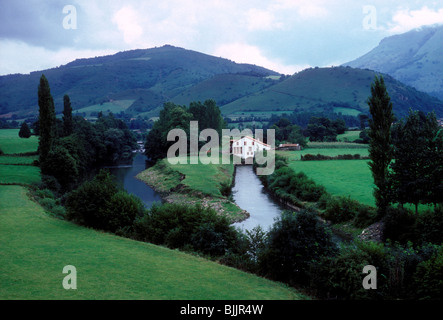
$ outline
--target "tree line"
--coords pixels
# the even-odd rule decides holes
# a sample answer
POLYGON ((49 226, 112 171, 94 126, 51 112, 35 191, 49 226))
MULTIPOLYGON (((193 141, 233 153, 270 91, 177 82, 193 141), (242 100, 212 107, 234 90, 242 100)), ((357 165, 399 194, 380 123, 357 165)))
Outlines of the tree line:
POLYGON ((380 217, 384 215, 390 204, 398 204, 402 207, 406 203, 414 204, 418 214, 418 204, 432 204, 436 207, 442 205, 443 201, 443 145, 443 129, 439 124, 434 112, 426 114, 421 111, 410 110, 408 117, 396 121, 392 110, 392 104, 382 77, 376 77, 371 87, 371 95, 368 100, 371 116, 369 123, 370 129, 368 133, 370 139, 369 148, 370 166, 375 185, 374 194, 380 217))
POLYGON ((93 124, 78 116, 73 116, 70 98, 68 94, 64 96, 63 116, 62 121, 57 121, 55 111, 54 101, 51 94, 48 80, 42 74, 38 88, 39 115, 37 127, 37 133, 39 137, 38 154, 43 180, 62 193, 68 192, 77 186, 85 179, 89 178, 90 174, 102 166, 130 161, 132 157, 132 151, 138 147, 135 138, 124 122, 116 118, 111 114, 104 116, 100 114, 97 121, 93 124))

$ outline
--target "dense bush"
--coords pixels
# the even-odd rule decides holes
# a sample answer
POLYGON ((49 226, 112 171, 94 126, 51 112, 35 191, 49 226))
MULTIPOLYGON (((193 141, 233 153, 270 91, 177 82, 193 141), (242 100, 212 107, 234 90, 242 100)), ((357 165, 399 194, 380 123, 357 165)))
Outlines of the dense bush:
POLYGON ((433 256, 429 259, 421 262, 417 267, 417 269, 414 275, 414 282, 416 289, 417 298, 421 299, 434 300, 443 300, 443 249, 441 246, 439 252, 433 256))
POLYGON ((101 170, 92 180, 84 183, 78 188, 70 193, 66 199, 67 218, 80 224, 97 229, 113 232, 129 232, 127 228, 132 228, 133 222, 138 215, 143 215, 144 207, 139 199, 122 191, 119 190, 113 177, 107 170, 101 170))
POLYGON ((269 232, 266 242, 266 247, 262 252, 259 259, 260 271, 263 275, 279 281, 283 281, 292 285, 299 284, 307 284, 309 281, 309 270, 321 257, 334 254, 335 246, 332 241, 330 233, 319 219, 315 212, 308 210, 302 210, 298 212, 293 212, 285 211, 276 221, 269 232))
POLYGON ((159 206, 155 205, 142 217, 137 218, 134 224, 134 237, 138 240, 149 242, 160 245, 165 245, 171 248, 188 249, 213 256, 221 256, 230 249, 235 248, 238 240, 237 231, 230 225, 230 221, 225 216, 219 216, 213 209, 200 206, 190 206, 175 204, 166 204, 159 206))
POLYGON ((317 297, 323 299, 357 300, 368 299, 390 300, 397 299, 427 299, 438 296, 442 281, 442 269, 441 258, 436 254, 439 247, 428 245, 415 249, 411 245, 386 244, 369 241, 357 241, 347 245, 341 246, 339 253, 335 257, 327 256, 322 257, 317 264, 314 264, 310 271, 311 279, 310 288, 317 297), (377 273, 377 290, 367 290, 362 287, 363 278, 367 275, 362 273, 365 265, 372 265, 376 267, 377 273))

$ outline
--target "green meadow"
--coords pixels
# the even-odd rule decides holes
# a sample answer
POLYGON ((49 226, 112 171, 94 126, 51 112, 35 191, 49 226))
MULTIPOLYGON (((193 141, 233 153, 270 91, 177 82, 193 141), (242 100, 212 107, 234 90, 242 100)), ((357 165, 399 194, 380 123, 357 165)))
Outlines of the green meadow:
MULTIPOLYGON (((37 203, 30 199, 28 185, 41 181, 39 168, 30 165, 37 158, 14 156, 0 156, 0 300, 124 300, 128 299, 161 300, 290 300, 307 298, 287 286, 199 257, 163 247, 136 241, 87 228, 51 216, 37 203), (77 273, 77 290, 64 290, 62 283, 67 274, 63 274, 63 268, 68 265, 75 266, 77 273)), ((0 148, 11 153, 36 152, 37 144, 32 148, 29 144, 30 139, 18 139, 18 130, 0 130, 0 148), (8 141, 15 140, 13 144, 8 141)), ((220 173, 208 165, 204 174, 219 176, 223 180, 223 169, 220 173)), ((198 183, 190 179, 189 184, 198 187, 198 183)))
POLYGON ((18 154, 36 152, 38 147, 38 136, 31 136, 29 139, 21 138, 18 135, 19 129, 0 129, 0 150, 2 150, 4 154, 18 154))
POLYGON ((368 160, 325 160, 321 161, 291 161, 288 166, 297 172, 301 171, 318 183, 324 186, 329 193, 333 195, 348 196, 364 204, 375 206, 375 200, 373 196, 373 180, 370 169, 368 164, 368 160))
POLYGON ((302 297, 292 290, 280 284, 182 252, 127 239, 81 227, 66 221, 58 220, 47 215, 39 205, 28 199, 26 188, 19 186, 0 186, 0 255, 2 263, 0 265, 0 299, 144 299, 148 300, 217 299, 298 299, 302 297), (76 267, 77 275, 77 290, 65 290, 61 284, 65 276, 62 272, 65 265, 72 265, 76 267))

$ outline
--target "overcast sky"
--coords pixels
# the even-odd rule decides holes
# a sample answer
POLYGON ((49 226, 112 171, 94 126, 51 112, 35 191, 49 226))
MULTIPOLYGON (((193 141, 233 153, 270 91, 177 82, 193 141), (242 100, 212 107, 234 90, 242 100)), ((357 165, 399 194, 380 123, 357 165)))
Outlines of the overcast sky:
POLYGON ((443 23, 443 1, 379 0, 162 0, 0 0, 0 75, 15 73, 27 73, 63 65, 77 58, 100 56, 137 48, 149 48, 168 44, 230 59, 237 62, 246 62, 266 67, 285 74, 292 74, 307 67, 339 65, 361 56, 376 46, 383 37, 405 32, 424 25, 443 23))

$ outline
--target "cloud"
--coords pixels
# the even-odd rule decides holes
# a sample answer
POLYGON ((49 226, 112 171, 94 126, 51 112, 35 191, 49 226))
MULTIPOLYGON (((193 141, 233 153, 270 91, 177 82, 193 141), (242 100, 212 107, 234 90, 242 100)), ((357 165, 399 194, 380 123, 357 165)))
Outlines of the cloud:
POLYGON ((439 24, 443 24, 443 8, 433 10, 425 6, 418 10, 402 9, 398 11, 393 15, 389 30, 390 33, 402 33, 410 30, 416 28, 426 25, 439 24))
POLYGON ((265 56, 259 48, 245 43, 229 43, 220 45, 216 48, 212 55, 221 57, 229 59, 234 61, 238 63, 243 63, 254 64, 260 66, 279 72, 283 74, 293 74, 311 66, 308 65, 289 65, 282 62, 276 59, 271 59, 265 56))
POLYGON ((112 21, 116 24, 118 28, 123 34, 123 38, 125 43, 129 44, 133 44, 137 42, 143 34, 143 29, 140 25, 139 18, 137 13, 131 6, 126 6, 117 11, 113 17, 112 21))
POLYGON ((34 46, 22 41, 10 40, 1 40, 0 43, 1 50, 0 51, 0 75, 19 73, 25 74, 34 71, 39 71, 66 64, 76 59, 115 54, 116 50, 105 49, 99 50, 83 49, 67 48, 52 50, 39 46, 34 46), (32 53, 32 60, 30 57, 29 53, 32 53))
POLYGON ((264 30, 280 29, 284 25, 280 22, 276 22, 274 14, 272 12, 253 8, 246 12, 247 28, 249 31, 264 30))

